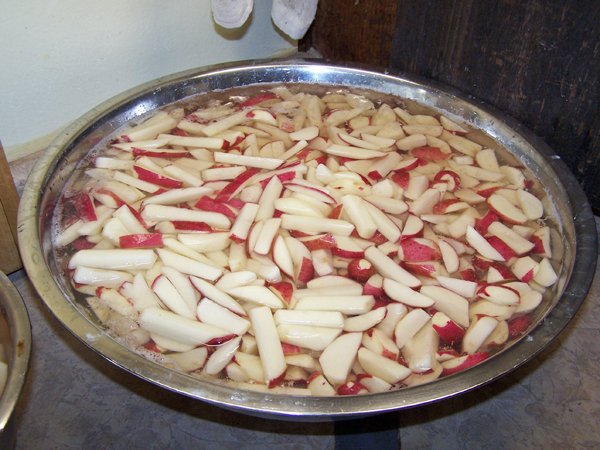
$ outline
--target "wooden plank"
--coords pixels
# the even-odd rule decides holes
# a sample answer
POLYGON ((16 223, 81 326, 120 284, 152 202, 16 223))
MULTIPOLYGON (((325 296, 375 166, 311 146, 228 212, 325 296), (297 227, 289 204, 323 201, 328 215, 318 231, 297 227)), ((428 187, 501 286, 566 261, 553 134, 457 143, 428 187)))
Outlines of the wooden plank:
POLYGON ((2 204, 0 204, 0 268, 4 273, 8 274, 20 269, 22 265, 16 242, 12 235, 6 213, 2 204))
POLYGON ((478 98, 512 116, 545 140, 563 159, 581 183, 594 207, 600 210, 600 193, 597 187, 600 168, 600 125, 598 118, 600 71, 600 2, 575 0, 555 1, 533 0, 526 2, 515 1, 493 2, 471 0, 442 2, 407 0, 399 3, 393 53, 391 63, 393 67, 444 82, 478 98), (422 12, 437 6, 437 13, 433 15, 415 14, 415 10, 422 12), (401 32, 409 27, 413 30, 409 33, 401 32))
POLYGON ((1 142, 0 144, 0 270, 6 273, 14 272, 22 267, 17 244, 18 240, 17 235, 17 216, 19 199, 5 154, 1 142))
POLYGON ((388 65, 391 55, 392 41, 397 5, 397 0, 365 1, 328 0, 319 2, 316 17, 306 36, 299 44, 299 50, 307 50, 314 46, 321 54, 330 58, 342 61, 359 62, 382 66, 388 65))

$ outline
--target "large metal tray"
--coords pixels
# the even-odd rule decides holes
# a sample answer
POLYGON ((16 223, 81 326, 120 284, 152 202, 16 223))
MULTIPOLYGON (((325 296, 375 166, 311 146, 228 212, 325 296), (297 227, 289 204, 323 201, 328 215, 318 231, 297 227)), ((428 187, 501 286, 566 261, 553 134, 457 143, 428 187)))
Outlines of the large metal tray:
POLYGON ((139 377, 173 391, 214 404, 246 413, 274 418, 314 421, 355 417, 408 408, 451 397, 488 383, 528 361, 554 339, 573 317, 587 294, 593 276, 596 260, 596 229, 590 207, 580 187, 563 162, 540 140, 517 123, 477 101, 430 82, 364 68, 306 60, 256 61, 208 67, 179 73, 152 81, 116 96, 95 108, 76 121, 52 143, 33 169, 23 192, 19 214, 19 242, 26 271, 40 296, 59 321, 83 342, 108 360, 139 377), (391 96, 406 99, 408 107, 441 113, 478 131, 478 137, 490 145, 503 147, 522 162, 542 184, 555 211, 553 221, 557 233, 562 267, 559 284, 536 314, 533 326, 526 336, 480 365, 461 373, 426 384, 389 393, 347 397, 323 398, 283 396, 236 389, 218 383, 205 381, 163 367, 137 354, 115 340, 93 319, 93 315, 79 302, 58 270, 50 240, 53 211, 64 185, 77 170, 78 162, 115 130, 127 123, 134 122, 155 109, 201 93, 211 93, 233 88, 245 93, 278 83, 299 83, 310 89, 348 89, 378 96, 391 96))

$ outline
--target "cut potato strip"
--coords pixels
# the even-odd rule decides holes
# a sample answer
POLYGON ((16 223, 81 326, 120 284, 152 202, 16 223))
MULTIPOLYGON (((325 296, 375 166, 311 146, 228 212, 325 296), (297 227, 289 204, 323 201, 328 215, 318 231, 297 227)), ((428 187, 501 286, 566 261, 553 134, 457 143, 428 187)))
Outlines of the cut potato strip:
POLYGON ((194 346, 215 342, 232 337, 231 333, 222 328, 206 324, 180 316, 172 312, 166 311, 156 307, 148 307, 140 315, 139 321, 142 328, 152 333, 155 333, 181 343, 194 346))

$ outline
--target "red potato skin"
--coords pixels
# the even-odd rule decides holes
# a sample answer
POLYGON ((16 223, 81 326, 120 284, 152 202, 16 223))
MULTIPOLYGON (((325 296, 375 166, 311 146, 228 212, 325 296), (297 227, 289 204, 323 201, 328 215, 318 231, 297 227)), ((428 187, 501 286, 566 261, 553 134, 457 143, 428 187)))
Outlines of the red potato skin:
POLYGON ((189 136, 189 133, 179 128, 174 128, 171 130, 171 134, 184 137, 189 136))
POLYGON ((311 251, 322 249, 334 249, 337 244, 334 236, 330 233, 326 233, 315 238, 311 239, 302 240, 302 243, 311 251))
POLYGON ((376 298, 377 298, 381 297, 384 293, 383 288, 382 286, 376 286, 372 284, 369 283, 369 280, 367 280, 363 287, 363 295, 372 295, 376 298))
POLYGON ((387 349, 383 349, 382 354, 382 356, 393 361, 397 361, 398 355, 399 354, 394 353, 387 349))
POLYGON ((331 250, 332 254, 343 258, 350 258, 357 259, 355 258, 361 259, 364 255, 364 251, 359 251, 361 252, 355 251, 350 251, 343 249, 338 248, 334 246, 331 250))
POLYGON ((309 147, 306 147, 295 154, 296 158, 300 161, 305 161, 308 156, 308 155, 314 150, 309 147))
POLYGON ((545 253, 545 250, 544 245, 541 239, 537 236, 531 236, 530 240, 534 245, 534 246, 531 251, 534 254, 541 254, 545 253))
POLYGON ((203 196, 195 203, 194 207, 206 211, 221 213, 233 221, 235 221, 237 214, 232 210, 224 203, 219 202, 214 200, 207 196, 203 196))
POLYGON ((474 255, 472 259, 472 263, 474 268, 480 271, 487 271, 489 268, 493 263, 493 261, 484 258, 477 255, 474 255))
POLYGON ((230 340, 236 337, 236 335, 234 334, 228 334, 228 335, 217 337, 212 339, 205 343, 205 345, 210 346, 217 346, 229 341, 230 340))
POLYGON ((237 146, 242 143, 244 141, 245 137, 241 136, 237 136, 233 143, 226 140, 224 140, 224 146, 223 144, 224 149, 228 150, 229 151, 233 149, 241 150, 237 146))
POLYGON ((296 172, 292 170, 289 170, 291 171, 284 172, 277 175, 277 176, 282 183, 284 183, 290 181, 294 179, 296 175, 296 172))
MULTIPOLYGON (((295 178, 296 174, 294 170, 289 170, 291 171, 280 173, 276 175, 282 183, 283 183, 291 181, 295 178)), ((260 181, 259 183, 262 189, 264 189, 273 177, 270 177, 260 181)))
POLYGON ((239 209, 243 208, 246 203, 243 200, 235 198, 233 198, 228 201, 224 203, 230 207, 237 209, 239 209))
POLYGON ((378 181, 382 179, 383 177, 380 172, 379 172, 376 170, 372 170, 367 174, 369 178, 375 181, 378 181))
POLYGON ((268 388, 273 388, 280 385, 284 380, 285 376, 285 369, 280 375, 273 379, 269 380, 268 384, 268 388))
POLYGON ((363 380, 364 379, 368 379, 372 378, 372 375, 365 373, 361 373, 356 375, 356 380, 359 382, 363 380))
MULTIPOLYGON (((382 307, 386 307, 388 305, 392 302, 392 300, 384 294, 380 294, 379 296, 375 295, 372 296, 374 296, 375 300, 375 302, 371 310, 374 310, 382 307)), ((365 294, 363 291, 363 295, 371 295, 373 294, 365 294)), ((387 316, 387 312, 386 310, 386 314, 387 316)))
MULTIPOLYGON (((256 115, 255 110, 251 110, 253 111, 249 111, 246 115, 246 117, 250 118, 254 118, 256 115)), ((273 116, 272 113, 269 112, 270 115, 273 116)))
POLYGON ((445 214, 449 206, 453 204, 458 203, 461 201, 457 199, 447 199, 439 202, 433 206, 433 214, 441 214, 441 215, 445 214))
POLYGON ((509 339, 513 339, 519 337, 524 334, 531 324, 532 320, 530 316, 526 315, 522 315, 512 319, 508 321, 509 333, 509 339))
POLYGON ((488 267, 492 267, 498 271, 505 281, 506 280, 516 279, 515 275, 512 272, 508 267, 501 263, 493 261, 488 267))
POLYGON ((446 376, 454 374, 467 369, 474 366, 479 363, 487 359, 490 355, 486 352, 477 352, 469 355, 463 363, 453 368, 444 368, 441 376, 446 376))
POLYGON ((133 234, 121 236, 119 239, 119 246, 122 248, 160 248, 164 246, 163 241, 161 233, 150 233, 146 234, 133 234))
POLYGON ((451 170, 441 170, 434 175, 433 184, 440 183, 447 183, 450 192, 454 192, 460 187, 461 183, 460 176, 455 172, 451 170))
POLYGON ((289 230, 289 234, 293 237, 299 239, 299 238, 303 238, 311 236, 310 234, 297 230, 289 230))
POLYGON ((275 291, 275 294, 279 296, 284 302, 289 305, 292 299, 293 291, 293 286, 291 282, 285 281, 280 281, 280 282, 268 284, 272 291, 275 291))
POLYGON ((310 147, 310 144, 309 146, 299 151, 296 155, 298 162, 302 161, 304 162, 308 162, 312 160, 316 160, 320 164, 324 164, 327 158, 321 151, 310 147))
POLYGON ((420 165, 421 165, 421 161, 419 158, 415 158, 411 160, 405 160, 400 163, 400 167, 395 169, 396 172, 404 171, 407 172, 412 170, 416 168, 420 165))
POLYGON ((418 158, 430 161, 442 161, 447 159, 451 155, 448 153, 444 153, 441 149, 437 147, 427 146, 419 147, 411 149, 412 155, 418 158))
POLYGON ((483 236, 483 235, 487 234, 490 224, 494 222, 499 220, 499 216, 492 210, 488 209, 487 213, 480 219, 476 219, 475 224, 475 230, 483 236))
POLYGON ((520 280, 526 283, 528 283, 533 280, 534 274, 534 273, 533 269, 532 269, 528 271, 520 280))
POLYGON ((367 281, 371 276, 375 274, 375 269, 372 264, 368 261, 364 259, 360 258, 354 258, 348 265, 348 273, 350 277, 359 282, 363 283, 367 281))
POLYGON ((247 108, 253 106, 259 105, 261 103, 269 100, 273 100, 278 98, 278 96, 271 92, 264 92, 251 97, 238 104, 239 109, 247 108))
POLYGON ((151 340, 146 343, 142 346, 147 350, 157 353, 162 353, 161 349, 159 348, 153 340, 151 340))
POLYGON ((338 387, 337 392, 338 394, 343 396, 348 395, 357 395, 362 393, 365 394, 369 391, 361 384, 358 381, 354 382, 350 381, 343 384, 338 387))
POLYGON ((428 277, 434 277, 435 275, 439 275, 439 269, 438 265, 434 262, 402 262, 401 265, 402 267, 413 274, 428 277))
POLYGON ((492 247, 496 250, 501 254, 503 258, 507 261, 513 257, 517 256, 513 249, 506 244, 506 243, 496 236, 490 236, 485 239, 492 245, 492 247))
POLYGON ((485 198, 489 198, 492 194, 494 194, 496 190, 500 188, 502 186, 494 186, 485 189, 477 190, 476 193, 481 196, 485 198))
POLYGON ((151 171, 140 166, 134 165, 133 168, 139 179, 146 181, 155 185, 170 189, 175 189, 180 188, 184 185, 182 181, 167 177, 164 176, 151 171))
MULTIPOLYGON (((381 355, 388 359, 393 360, 391 361, 396 361, 399 355, 398 353, 395 353, 383 347, 381 355)), ((359 374, 358 373, 357 378, 359 382, 362 378, 368 377, 371 377, 371 375, 365 374, 359 374)), ((373 331, 373 327, 365 332, 369 337, 372 337, 373 331)), ((383 307, 386 305, 382 305, 378 306, 377 305, 372 308, 375 309, 378 307, 383 307)))
POLYGON ((205 232, 207 233, 216 231, 211 227, 203 222, 176 221, 172 221, 174 228, 179 231, 188 231, 205 232))
POLYGON ((74 250, 81 250, 93 248, 96 244, 93 243, 89 241, 86 237, 83 236, 78 238, 74 241, 71 244, 74 250))
POLYGON ((339 219, 342 213, 343 207, 343 205, 341 204, 337 204, 328 216, 328 218, 335 219, 339 219))
POLYGON ((172 152, 166 152, 158 150, 155 151, 151 150, 147 150, 135 147, 132 148, 132 153, 134 157, 142 156, 146 156, 169 159, 172 158, 177 158, 188 157, 190 156, 189 152, 185 151, 176 152, 170 151, 172 152))
POLYGON ((85 192, 82 192, 68 199, 77 213, 78 216, 86 222, 91 222, 97 220, 94 203, 89 193, 85 192))
POLYGON ((410 175, 408 171, 395 171, 391 177, 392 181, 394 182, 403 189, 407 189, 409 184, 410 176, 410 175))
POLYGON ((314 278, 314 267, 311 260, 305 257, 302 260, 300 270, 298 276, 298 281, 305 284, 306 283, 314 278))
POLYGON ((187 121, 202 124, 207 124, 209 121, 205 119, 199 117, 193 113, 192 113, 184 117, 184 119, 187 121))
POLYGON ((400 241, 400 245, 402 249, 403 255, 402 260, 406 262, 419 262, 440 260, 441 254, 438 248, 427 245, 420 242, 413 238, 409 238, 400 241))
POLYGON ((434 330, 435 330, 439 337, 440 341, 448 345, 453 346, 459 344, 462 340, 465 333, 465 330, 454 322, 455 321, 450 320, 443 326, 433 325, 434 330))
POLYGON ((318 371, 314 371, 308 376, 307 381, 308 385, 309 384, 316 378, 322 374, 318 371))
POLYGON ((256 174, 260 172, 260 169, 256 168, 248 168, 229 183, 219 192, 214 201, 221 202, 225 202, 231 199, 236 191, 243 183, 256 174))
POLYGON ((530 240, 534 245, 534 246, 531 251, 532 254, 536 254, 545 255, 549 254, 549 249, 544 245, 544 241, 538 236, 535 235, 531 236, 530 240))
POLYGON ((461 270, 460 275, 462 279, 468 281, 477 282, 478 280, 475 270, 471 269, 466 269, 462 271, 461 270))
MULTIPOLYGON (((482 284, 477 290, 477 294, 479 295, 483 294, 484 296, 488 295, 486 290, 489 286, 493 286, 493 284, 489 284, 485 283, 487 284, 482 284)), ((519 296, 519 292, 515 289, 507 286, 498 286, 511 291, 519 296)))
POLYGON ((458 357, 461 355, 453 348, 440 348, 437 353, 441 356, 449 356, 452 358, 458 357))
POLYGON ((295 131, 295 129, 294 125, 287 120, 284 120, 283 122, 282 120, 278 127, 282 130, 286 132, 291 133, 295 131))
MULTIPOLYGON (((376 245, 380 245, 385 243, 388 242, 387 238, 384 236, 378 231, 376 231, 376 232, 369 240, 375 244, 376 245)), ((355 230, 354 230, 353 233, 357 231, 355 230)))
POLYGON ((148 227, 141 215, 139 211, 132 207, 131 205, 127 204, 127 207, 132 214, 136 219, 143 227, 147 229, 148 227))
POLYGON ((291 162, 282 164, 279 168, 280 170, 282 169, 286 169, 291 168, 289 169, 296 167, 300 165, 300 161, 293 161, 291 162))
POLYGON ((300 347, 296 345, 285 343, 283 342, 281 343, 284 355, 292 355, 299 354, 302 352, 300 347))
POLYGON ((107 195, 113 199, 116 203, 118 208, 124 205, 125 205, 125 200, 124 200, 116 194, 114 192, 110 191, 107 189, 101 189, 103 188, 96 190, 96 193, 104 195, 107 195))

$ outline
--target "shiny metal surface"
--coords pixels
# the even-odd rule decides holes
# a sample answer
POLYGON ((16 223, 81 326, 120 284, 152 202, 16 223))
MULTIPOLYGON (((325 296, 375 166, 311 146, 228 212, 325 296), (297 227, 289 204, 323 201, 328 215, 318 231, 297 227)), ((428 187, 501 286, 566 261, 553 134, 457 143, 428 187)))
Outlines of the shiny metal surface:
POLYGON ((2 321, 6 320, 9 335, 1 335, 0 342, 5 346, 8 366, 8 375, 5 387, 0 397, 0 448, 10 448, 14 443, 13 414, 22 390, 28 370, 31 348, 31 329, 29 317, 24 303, 19 293, 4 273, 0 271, 0 313, 2 321))
POLYGON ((583 192, 565 165, 544 143, 512 120, 450 90, 430 83, 353 67, 301 60, 297 61, 252 62, 242 65, 218 66, 183 72, 156 80, 128 91, 98 106, 72 124, 66 132, 53 142, 34 168, 23 192, 19 214, 19 242, 26 270, 37 291, 55 316, 76 336, 111 362, 146 380, 179 393, 242 412, 273 418, 313 420, 353 417, 407 408, 454 396, 490 382, 524 363, 544 348, 571 320, 586 296, 593 276, 596 259, 596 235, 594 219, 583 192), (536 312, 535 323, 528 335, 484 363, 465 372, 427 384, 389 393, 350 397, 320 398, 285 396, 238 390, 228 386, 198 379, 165 368, 138 355, 114 340, 96 323, 91 313, 79 303, 59 273, 52 252, 50 229, 55 204, 65 183, 77 170, 77 163, 96 145, 101 145, 104 138, 126 122, 139 120, 146 112, 200 93, 236 88, 243 94, 277 83, 300 83, 304 89, 316 91, 345 88, 377 97, 388 96, 404 98, 409 109, 443 112, 450 118, 482 131, 471 136, 497 148, 491 138, 518 158, 541 182, 556 212, 552 220, 558 232, 557 258, 563 264, 558 287, 547 300, 544 308, 536 312))

